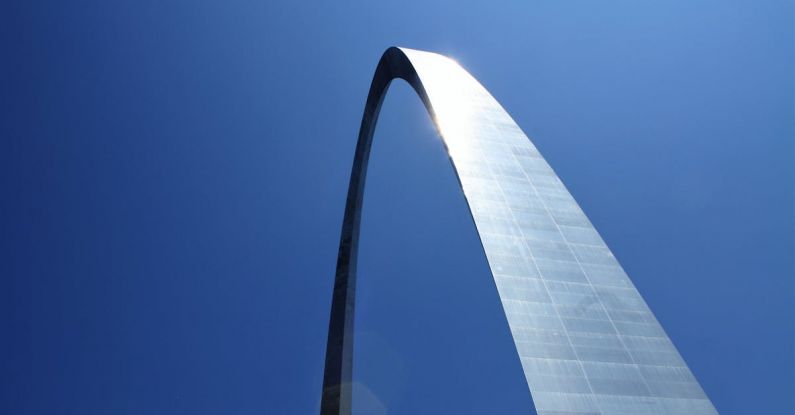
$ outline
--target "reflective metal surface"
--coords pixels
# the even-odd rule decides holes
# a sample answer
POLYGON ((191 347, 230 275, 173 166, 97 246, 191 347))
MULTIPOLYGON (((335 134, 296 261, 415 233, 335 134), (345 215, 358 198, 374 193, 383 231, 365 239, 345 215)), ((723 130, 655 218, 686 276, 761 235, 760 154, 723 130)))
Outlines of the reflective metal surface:
POLYGON ((379 62, 366 105, 353 166, 340 245, 332 305, 321 408, 321 414, 350 414, 357 243, 366 170, 376 120, 385 92, 393 78, 403 78, 415 89, 433 118, 455 168, 486 254, 536 409, 539 414, 713 414, 717 412, 618 262, 563 184, 516 123, 480 83, 454 61, 437 54, 401 48, 389 48, 379 62))

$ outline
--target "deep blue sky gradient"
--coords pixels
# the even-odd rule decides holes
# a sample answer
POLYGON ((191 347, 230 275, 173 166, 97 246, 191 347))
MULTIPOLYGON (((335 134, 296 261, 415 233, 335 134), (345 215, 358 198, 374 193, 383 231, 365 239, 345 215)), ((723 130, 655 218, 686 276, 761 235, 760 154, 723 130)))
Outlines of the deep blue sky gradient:
MULTIPOLYGON (((722 414, 787 414, 795 411, 795 261, 795 148, 795 39, 793 2, 775 0, 430 2, 146 1, 2 2, 0 13, 0 414, 304 414, 317 412, 332 282, 347 181, 362 109, 374 67, 382 51, 392 45, 437 51, 456 58, 495 95, 542 151, 617 256, 722 414)), ((405 84, 396 82, 386 100, 375 143, 363 219, 355 378, 358 413, 521 413, 530 401, 478 240, 441 145, 419 101, 405 84)))

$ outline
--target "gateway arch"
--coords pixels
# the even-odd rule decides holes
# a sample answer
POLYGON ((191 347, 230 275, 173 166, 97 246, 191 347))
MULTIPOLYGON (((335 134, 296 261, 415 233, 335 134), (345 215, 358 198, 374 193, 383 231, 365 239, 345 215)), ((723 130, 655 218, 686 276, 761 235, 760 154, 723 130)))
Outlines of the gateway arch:
POLYGON ((375 126, 382 101, 392 80, 399 78, 408 82, 419 95, 440 134, 463 191, 491 271, 537 413, 546 415, 645 414, 718 414, 669 338, 596 230, 544 158, 501 105, 476 79, 451 59, 434 53, 394 47, 387 49, 378 64, 366 102, 349 185, 335 277, 326 353, 321 408, 321 415, 350 415, 357 252, 365 179, 375 126))

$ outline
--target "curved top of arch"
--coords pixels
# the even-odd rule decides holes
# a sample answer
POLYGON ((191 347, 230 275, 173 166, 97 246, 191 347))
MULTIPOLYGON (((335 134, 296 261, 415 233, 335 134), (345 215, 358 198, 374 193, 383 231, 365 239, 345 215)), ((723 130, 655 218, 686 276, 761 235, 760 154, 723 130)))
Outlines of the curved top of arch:
POLYGON ((394 47, 387 49, 378 64, 367 99, 354 158, 342 230, 332 302, 321 405, 321 414, 350 414, 357 248, 366 170, 377 117, 388 86, 395 77, 406 80, 420 96, 444 142, 474 220, 524 372, 538 414, 717 414, 715 409, 669 338, 594 227, 541 154, 494 97, 456 61, 434 53, 394 47))

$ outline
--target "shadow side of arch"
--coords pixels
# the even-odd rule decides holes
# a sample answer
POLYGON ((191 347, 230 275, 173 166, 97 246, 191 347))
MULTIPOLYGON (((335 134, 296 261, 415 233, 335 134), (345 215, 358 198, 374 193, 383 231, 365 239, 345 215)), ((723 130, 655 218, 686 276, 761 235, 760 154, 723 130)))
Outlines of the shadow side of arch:
POLYGON ((321 408, 321 414, 326 415, 351 414, 354 318, 357 260, 363 197, 367 170, 375 127, 386 92, 394 79, 405 79, 418 95, 433 118, 433 110, 424 88, 413 66, 406 55, 399 48, 390 47, 382 56, 377 66, 369 91, 360 127, 349 184, 337 261, 327 342, 321 408))

